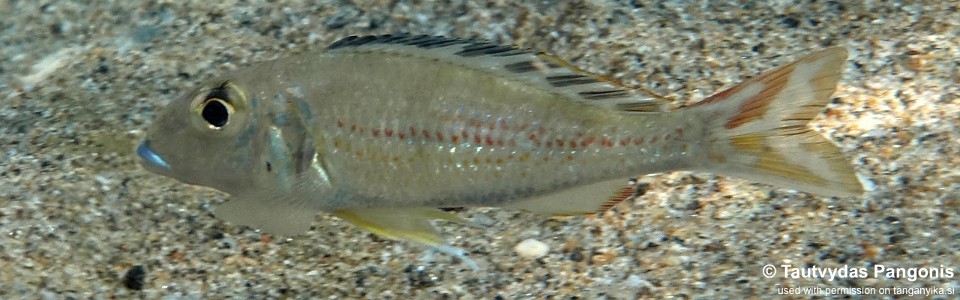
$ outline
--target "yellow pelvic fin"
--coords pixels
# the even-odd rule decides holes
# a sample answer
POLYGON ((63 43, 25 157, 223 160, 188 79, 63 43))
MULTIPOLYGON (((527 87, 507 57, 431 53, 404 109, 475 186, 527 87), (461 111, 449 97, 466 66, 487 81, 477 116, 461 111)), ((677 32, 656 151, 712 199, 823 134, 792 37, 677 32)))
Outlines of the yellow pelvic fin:
POLYGON ((431 208, 376 208, 370 209, 337 210, 333 214, 363 229, 388 239, 413 241, 433 248, 437 250, 459 258, 474 269, 478 268, 475 262, 468 258, 463 250, 449 246, 430 221, 432 219, 436 219, 459 223, 465 223, 462 219, 452 214, 431 208))

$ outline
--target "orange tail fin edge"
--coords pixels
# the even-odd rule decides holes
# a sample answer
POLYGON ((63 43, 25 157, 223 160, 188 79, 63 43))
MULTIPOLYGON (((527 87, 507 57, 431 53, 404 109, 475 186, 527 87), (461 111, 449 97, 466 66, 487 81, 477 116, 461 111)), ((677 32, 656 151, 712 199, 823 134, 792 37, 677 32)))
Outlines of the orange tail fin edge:
POLYGON ((863 193, 863 187, 849 161, 833 143, 809 128, 808 123, 818 115, 829 102, 839 80, 847 55, 846 49, 838 47, 823 50, 765 73, 741 84, 712 96, 692 107, 707 123, 708 137, 707 164, 701 167, 704 171, 762 182, 827 196, 856 196, 863 193))

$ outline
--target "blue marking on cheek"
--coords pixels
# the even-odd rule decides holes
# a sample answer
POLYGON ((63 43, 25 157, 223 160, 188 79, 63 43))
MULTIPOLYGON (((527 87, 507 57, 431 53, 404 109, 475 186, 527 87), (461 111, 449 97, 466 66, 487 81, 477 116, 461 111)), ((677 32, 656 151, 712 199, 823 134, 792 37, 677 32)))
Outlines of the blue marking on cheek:
POLYGON ((288 104, 287 97, 282 93, 278 92, 275 96, 276 103, 284 104, 278 106, 276 111, 271 111, 269 114, 271 118, 274 125, 282 127, 287 125, 287 117, 286 112, 288 104))
POLYGON ((287 124, 286 114, 285 112, 281 112, 274 116, 274 118, 273 123, 278 126, 286 126, 287 124))
POLYGON ((282 134, 281 130, 275 127, 271 127, 269 131, 268 140, 268 150, 270 159, 275 171, 278 184, 281 186, 282 190, 290 190, 292 187, 294 173, 291 154, 282 134))
POLYGON ((296 102, 298 106, 299 111, 304 121, 308 121, 312 119, 313 115, 310 107, 306 100, 302 98, 296 98, 296 102))
POLYGON ((252 125, 256 123, 250 123, 244 131, 237 136, 235 145, 239 147, 249 146, 252 142, 256 131, 256 127, 252 125))
POLYGON ((245 123, 247 123, 247 127, 240 133, 236 137, 235 145, 238 147, 246 147, 250 146, 254 141, 255 136, 256 132, 256 126, 259 122, 258 114, 255 109, 258 103, 257 97, 251 97, 249 102, 251 107, 249 114, 249 120, 245 123))

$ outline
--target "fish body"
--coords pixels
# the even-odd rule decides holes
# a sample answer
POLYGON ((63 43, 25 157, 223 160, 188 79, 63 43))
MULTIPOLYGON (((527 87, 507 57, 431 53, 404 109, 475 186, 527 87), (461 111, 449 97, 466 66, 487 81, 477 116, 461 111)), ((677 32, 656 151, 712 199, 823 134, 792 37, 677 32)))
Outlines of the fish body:
POLYGON ((427 220, 432 219, 459 220, 433 208, 469 206, 513 207, 551 215, 583 214, 600 211, 631 194, 627 178, 637 175, 678 170, 696 170, 740 177, 826 195, 845 196, 861 194, 861 186, 841 152, 806 125, 829 101, 847 53, 843 48, 827 49, 772 71, 686 108, 664 112, 659 98, 635 92, 599 76, 589 74, 548 55, 488 43, 438 37, 389 35, 345 38, 324 50, 267 62, 208 83, 169 104, 152 125, 137 151, 145 168, 187 183, 212 187, 231 194, 234 199, 217 209, 217 215, 227 220, 289 235, 307 230, 316 213, 329 212, 386 237, 412 240, 448 250, 427 220))

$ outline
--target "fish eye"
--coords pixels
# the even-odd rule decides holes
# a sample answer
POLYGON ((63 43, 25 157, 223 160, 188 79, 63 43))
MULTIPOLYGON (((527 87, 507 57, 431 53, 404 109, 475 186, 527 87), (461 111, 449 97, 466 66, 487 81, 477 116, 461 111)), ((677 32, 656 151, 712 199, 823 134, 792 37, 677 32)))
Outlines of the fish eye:
POLYGON ((208 98, 201 104, 200 111, 200 115, 207 123, 211 129, 220 129, 228 123, 232 114, 233 114, 234 110, 233 106, 228 102, 218 98, 208 98))
POLYGON ((229 80, 223 80, 214 85, 208 85, 208 89, 201 89, 193 93, 192 100, 190 105, 191 123, 197 130, 206 131, 213 131, 222 136, 235 134, 244 127, 249 118, 249 110, 245 93, 238 85, 229 80))

